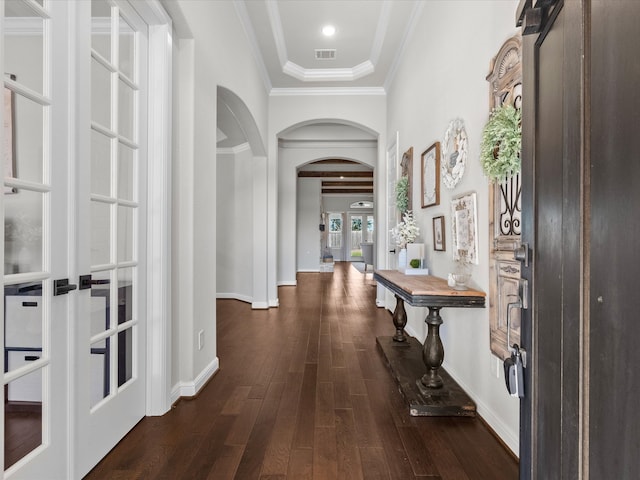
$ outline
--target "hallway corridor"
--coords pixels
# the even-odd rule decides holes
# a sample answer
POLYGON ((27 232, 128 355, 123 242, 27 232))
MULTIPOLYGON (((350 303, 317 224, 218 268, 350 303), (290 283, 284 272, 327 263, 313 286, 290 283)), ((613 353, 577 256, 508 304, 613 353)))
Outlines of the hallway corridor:
POLYGON ((390 313, 375 306, 375 285, 369 272, 365 276, 347 263, 337 263, 334 273, 298 273, 298 286, 279 288, 280 308, 252 311, 249 304, 233 300, 217 300, 217 328, 220 369, 194 400, 182 400, 164 417, 146 417, 85 478, 90 479, 186 479, 291 480, 378 479, 517 480, 518 464, 478 418, 411 418, 376 346, 375 336, 394 334, 390 313))

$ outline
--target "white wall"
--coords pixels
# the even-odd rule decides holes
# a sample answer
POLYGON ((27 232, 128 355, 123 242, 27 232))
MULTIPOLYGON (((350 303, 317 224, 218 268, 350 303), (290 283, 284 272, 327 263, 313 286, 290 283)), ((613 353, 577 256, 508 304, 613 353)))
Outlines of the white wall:
POLYGON ((217 204, 217 242, 216 285, 218 298, 233 298, 247 302, 253 302, 253 241, 254 237, 253 206, 253 157, 249 148, 245 148, 238 153, 217 154, 217 185, 216 195, 219 200, 217 204))
POLYGON ((174 142, 180 146, 175 154, 175 170, 180 172, 173 208, 175 213, 174 221, 180 230, 177 236, 179 262, 174 263, 174 275, 182 280, 181 287, 172 299, 174 310, 174 321, 180 325, 172 330, 180 335, 173 343, 172 362, 180 365, 179 376, 174 383, 174 395, 194 393, 217 368, 215 299, 216 289, 216 251, 217 241, 216 218, 216 128, 217 86, 227 87, 244 102, 255 120, 261 138, 266 138, 268 98, 247 39, 232 2, 180 0, 162 2, 176 23, 176 29, 183 38, 179 40, 178 57, 174 63, 180 67, 179 83, 174 86, 180 111, 178 124, 179 138, 174 142), (205 341, 202 349, 198 349, 197 333, 203 330, 205 341), (194 39, 184 41, 185 36, 194 39))
POLYGON ((297 240, 296 244, 297 256, 297 270, 300 272, 315 272, 319 271, 320 259, 321 251, 320 246, 321 238, 319 229, 321 208, 321 180, 316 178, 299 178, 297 184, 297 240))
MULTIPOLYGON (((436 140, 442 141, 449 122, 458 116, 465 121, 469 143, 466 173, 453 192, 441 185, 440 205, 426 209, 415 209, 416 217, 421 228, 422 238, 428 245, 427 263, 434 275, 445 276, 453 269, 451 234, 447 236, 446 252, 434 252, 432 246, 432 217, 445 214, 445 227, 448 234, 451 230, 450 202, 453 196, 475 191, 478 199, 478 225, 480 262, 473 270, 472 285, 489 293, 488 184, 479 164, 479 148, 482 129, 489 115, 489 85, 485 78, 489 71, 489 63, 504 41, 516 33, 514 22, 517 1, 460 0, 455 2, 445 1, 432 1, 425 4, 421 19, 409 43, 389 92, 388 105, 388 135, 400 131, 400 152, 414 146, 414 182, 420 178, 420 154, 436 140)), ((514 452, 518 452, 519 420, 519 402, 507 394, 498 361, 489 352, 489 309, 442 309, 443 323, 441 334, 445 349, 444 367, 476 401, 479 413, 502 438, 514 452)), ((421 341, 426 335, 425 310, 408 307, 408 327, 421 341)), ((413 205, 420 205, 419 183, 414 183, 413 205)))

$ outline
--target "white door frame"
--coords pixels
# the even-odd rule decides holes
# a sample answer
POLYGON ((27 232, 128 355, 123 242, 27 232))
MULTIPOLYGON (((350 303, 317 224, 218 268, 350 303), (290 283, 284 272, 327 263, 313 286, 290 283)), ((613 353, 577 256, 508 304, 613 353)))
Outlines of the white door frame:
POLYGON ((149 98, 154 100, 149 102, 148 139, 148 158, 154 160, 148 162, 147 267, 147 376, 146 415, 162 415, 171 408, 171 368, 172 360, 171 337, 171 232, 172 218, 171 214, 172 114, 172 62, 173 48, 172 21, 158 0, 146 0, 135 4, 137 11, 149 25, 149 98))

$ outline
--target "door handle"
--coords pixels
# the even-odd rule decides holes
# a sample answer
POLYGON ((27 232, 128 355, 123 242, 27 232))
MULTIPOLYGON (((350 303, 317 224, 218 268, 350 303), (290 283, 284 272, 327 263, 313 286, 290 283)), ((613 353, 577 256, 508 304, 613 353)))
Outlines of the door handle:
POLYGON ((393 250, 389 250, 389 253, 396 253, 396 249, 394 248, 393 250))
POLYGON ((56 296, 66 294, 71 291, 77 289, 77 285, 73 284, 69 284, 69 279, 59 279, 54 281, 54 288, 53 295, 56 296))
POLYGON ((529 247, 528 243, 522 243, 518 248, 514 250, 514 258, 519 261, 523 263, 525 267, 529 267, 529 247))

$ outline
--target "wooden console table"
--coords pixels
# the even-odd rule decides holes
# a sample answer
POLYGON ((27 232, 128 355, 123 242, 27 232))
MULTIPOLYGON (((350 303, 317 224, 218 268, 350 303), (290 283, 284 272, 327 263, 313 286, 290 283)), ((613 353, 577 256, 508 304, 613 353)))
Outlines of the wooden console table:
POLYGON ((397 301, 393 317, 396 334, 392 337, 378 337, 378 344, 386 357, 393 374, 410 406, 411 415, 459 415, 468 416, 475 415, 475 404, 448 374, 440 368, 444 359, 444 348, 438 331, 443 321, 439 311, 445 307, 481 308, 485 306, 485 293, 474 289, 458 290, 449 287, 445 279, 429 275, 425 276, 407 276, 395 270, 376 270, 373 278, 394 293, 397 301), (405 302, 411 306, 428 307, 428 314, 425 320, 428 326, 427 337, 422 347, 415 339, 407 338, 404 331, 407 320, 406 312, 404 306, 405 302), (427 372, 414 381, 407 381, 407 376, 419 376, 418 371, 424 372, 424 366, 427 372), (415 349, 421 350, 421 356, 415 349))

